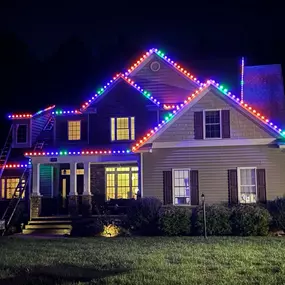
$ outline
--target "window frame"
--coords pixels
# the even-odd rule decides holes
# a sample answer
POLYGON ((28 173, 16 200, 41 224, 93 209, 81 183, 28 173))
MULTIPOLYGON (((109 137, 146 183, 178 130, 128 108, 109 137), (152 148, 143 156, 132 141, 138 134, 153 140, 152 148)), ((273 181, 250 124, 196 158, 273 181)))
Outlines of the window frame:
POLYGON ((16 144, 27 144, 28 142, 28 124, 17 124, 16 133, 16 144), (18 130, 20 126, 25 126, 26 128, 26 141, 24 142, 19 142, 18 139, 18 130))
POLYGON ((137 195, 139 192, 140 185, 139 176, 139 167, 136 165, 123 165, 123 164, 120 166, 114 166, 110 165, 105 167, 105 179, 106 183, 105 188, 105 201, 107 202, 111 200, 112 199, 119 199, 118 196, 118 189, 119 191, 118 182, 118 174, 129 174, 129 186, 131 197, 132 198, 125 198, 128 199, 133 199, 134 195, 136 198, 134 199, 137 199, 137 195), (108 199, 107 192, 107 175, 109 174, 114 174, 114 190, 115 198, 112 198, 108 199), (137 180, 138 184, 137 187, 137 193, 133 193, 133 188, 136 187, 133 183, 133 174, 137 174, 138 175, 137 180), (129 170, 117 170, 124 168, 129 168, 129 170), (133 168, 137 168, 137 170, 133 170, 133 168))
MULTIPOLYGON (((11 200, 13 196, 17 186, 18 186, 21 180, 19 176, 8 176, 6 177, 2 177, 0 182, 1 182, 1 200, 11 200), (14 191, 13 190, 12 195, 9 199, 8 196, 8 187, 7 189, 8 180, 10 180, 13 179, 18 180, 16 187, 15 185, 15 188, 10 188, 13 189, 14 189, 14 191), (4 193, 4 198, 3 196, 4 193), (4 189, 3 187, 4 185, 4 189)), ((25 197, 25 192, 24 192, 21 198, 22 199, 26 198, 25 197)))
POLYGON ((222 109, 206 109, 204 110, 203 111, 203 139, 206 140, 218 139, 222 139, 222 109), (211 138, 210 136, 210 138, 206 137, 206 112, 210 112, 213 111, 219 111, 220 121, 219 119, 220 129, 220 137, 215 137, 211 138))
POLYGON ((110 138, 111 142, 121 141, 122 142, 131 141, 135 141, 135 117, 133 116, 129 116, 131 117, 111 117, 110 120, 110 138), (128 120, 128 127, 129 139, 118 139, 117 136, 117 120, 120 119, 125 119, 127 118, 128 120), (133 123, 134 127, 133 132, 132 134, 132 118, 133 119, 133 123), (112 120, 114 120, 114 131, 113 129, 112 130, 113 123, 112 125, 112 120), (114 132, 114 139, 112 139, 112 134, 113 130, 114 132))
POLYGON ((67 135, 68 141, 80 141, 81 139, 81 128, 82 130, 81 126, 81 122, 83 121, 79 120, 68 120, 67 123, 67 135), (79 122, 79 139, 70 139, 69 136, 69 123, 73 123, 71 122, 79 122))
POLYGON ((172 169, 172 199, 173 205, 178 206, 192 206, 191 195, 191 168, 176 168, 172 169), (174 176, 175 171, 188 171, 189 179, 189 199, 190 203, 188 204, 176 204, 175 201, 175 187, 179 187, 177 186, 175 186, 175 174, 174 176))
POLYGON ((237 174, 238 198, 238 202, 242 204, 256 204, 258 200, 257 177, 257 167, 237 167, 237 174), (245 170, 243 169, 254 169, 255 171, 255 180, 256 198, 256 202, 248 202, 250 203, 245 202, 241 202, 241 186, 254 186, 252 185, 241 185, 241 170, 245 170))

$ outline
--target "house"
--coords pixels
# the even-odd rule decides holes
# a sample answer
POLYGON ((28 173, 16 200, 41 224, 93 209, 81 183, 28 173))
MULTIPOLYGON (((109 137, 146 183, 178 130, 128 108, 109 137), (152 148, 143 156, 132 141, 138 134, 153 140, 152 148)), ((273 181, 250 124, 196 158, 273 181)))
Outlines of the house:
MULTIPOLYGON (((213 80, 202 82, 159 50, 151 49, 140 58, 127 71, 117 74, 95 94, 76 109, 67 110, 52 106, 33 114, 11 114, 12 126, 0 159, 1 165, 1 199, 5 200, 21 196, 23 200, 30 201, 30 219, 43 215, 47 216, 82 213, 83 209, 91 211, 94 205, 100 206, 111 199, 135 199, 139 196, 145 197, 152 196, 159 198, 166 204, 194 206, 199 204, 201 193, 205 195, 207 203, 227 202, 232 203, 248 203, 265 202, 285 193, 285 165, 284 142, 285 132, 273 123, 265 113, 261 113, 252 105, 246 104, 246 92, 243 99, 234 95, 213 80), (14 153, 20 152, 23 160, 16 162, 14 153)), ((278 114, 281 125, 285 118, 278 114)))

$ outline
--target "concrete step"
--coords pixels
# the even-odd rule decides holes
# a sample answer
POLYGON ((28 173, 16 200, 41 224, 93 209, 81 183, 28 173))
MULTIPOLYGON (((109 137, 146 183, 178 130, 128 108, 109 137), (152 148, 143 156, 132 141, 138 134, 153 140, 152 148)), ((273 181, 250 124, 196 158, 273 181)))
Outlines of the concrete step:
POLYGON ((40 225, 40 224, 44 225, 49 224, 70 224, 73 222, 70 220, 32 220, 28 222, 29 225, 36 224, 40 225))
POLYGON ((34 224, 29 224, 25 226, 25 229, 72 229, 72 226, 67 224, 39 224, 41 225, 37 224, 33 225, 34 224))
POLYGON ((26 235, 32 234, 33 235, 61 235, 70 234, 70 229, 23 229, 22 233, 26 235))

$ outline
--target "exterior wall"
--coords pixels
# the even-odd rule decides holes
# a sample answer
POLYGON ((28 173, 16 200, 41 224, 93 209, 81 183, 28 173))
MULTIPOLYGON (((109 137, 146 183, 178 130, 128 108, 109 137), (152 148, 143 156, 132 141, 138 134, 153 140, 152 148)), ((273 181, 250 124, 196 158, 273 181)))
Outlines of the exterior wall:
POLYGON ((272 138, 273 136, 262 128, 261 126, 252 120, 246 112, 247 111, 239 110, 236 106, 232 105, 235 103, 229 101, 230 99, 223 97, 216 92, 211 90, 192 107, 164 131, 154 142, 174 142, 192 140, 194 139, 194 112, 202 111, 205 109, 225 109, 230 110, 230 133, 231 139, 251 139, 272 138))
POLYGON ((65 146, 83 148, 81 147, 88 144, 88 114, 79 114, 77 115, 68 115, 56 116, 55 121, 55 138, 54 145, 55 147, 60 146, 60 147, 65 146), (82 121, 81 122, 81 139, 79 140, 68 140, 68 121, 76 121, 78 120, 82 121))
POLYGON ((198 86, 182 75, 171 66, 154 53, 147 61, 147 62, 139 71, 135 71, 129 75, 136 83, 140 85, 144 88, 149 91, 154 95, 156 99, 163 103, 180 103, 184 101, 187 96, 192 92, 198 88, 198 86), (160 69, 157 71, 151 71, 151 64, 156 61, 160 63, 160 69))
POLYGON ((144 135, 149 128, 158 123, 157 112, 158 108, 148 99, 127 83, 121 79, 106 95, 96 103, 96 114, 89 114, 89 143, 93 146, 99 146, 110 147, 115 145, 119 147, 126 148, 130 146, 130 141, 121 141, 111 142, 111 124, 110 117, 135 117, 135 139, 136 139, 144 135))
POLYGON ((32 144, 34 144, 37 140, 38 137, 42 131, 46 124, 50 116, 50 112, 46 112, 41 115, 38 115, 34 117, 31 119, 32 127, 32 144))
POLYGON ((163 172, 175 168, 188 168, 199 171, 199 189, 200 195, 204 193, 208 204, 209 203, 228 202, 228 170, 240 167, 254 167, 266 169, 267 201, 285 194, 285 152, 277 148, 270 146, 244 146, 240 147, 211 147, 164 149, 154 149, 152 153, 143 153, 143 196, 155 196, 163 201, 163 172))

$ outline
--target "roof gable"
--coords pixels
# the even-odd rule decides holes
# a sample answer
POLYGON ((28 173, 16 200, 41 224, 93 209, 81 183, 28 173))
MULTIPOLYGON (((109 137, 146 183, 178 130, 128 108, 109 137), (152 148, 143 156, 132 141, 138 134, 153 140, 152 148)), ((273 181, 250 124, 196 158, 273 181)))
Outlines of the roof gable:
POLYGON ((177 109, 173 111, 157 126, 153 129, 149 131, 146 135, 135 143, 132 148, 133 151, 136 151, 146 143, 152 143, 156 139, 188 110, 198 102, 204 96, 209 92, 210 88, 213 88, 230 99, 234 107, 239 109, 245 112, 249 116, 258 124, 275 134, 276 138, 285 138, 285 131, 283 131, 274 124, 267 118, 261 114, 252 107, 247 104, 246 102, 242 101, 234 95, 233 95, 221 86, 213 81, 207 81, 207 84, 197 90, 190 96, 185 100, 182 107, 177 107, 177 109))

